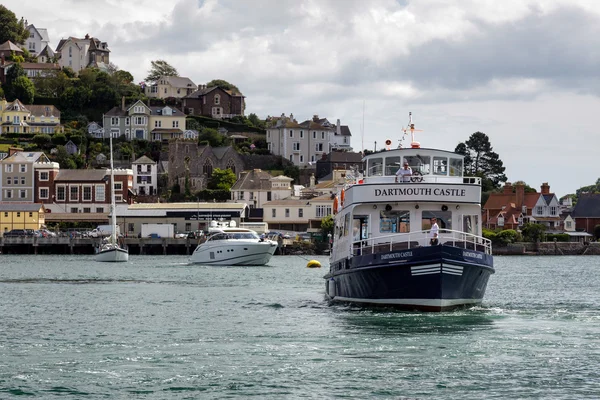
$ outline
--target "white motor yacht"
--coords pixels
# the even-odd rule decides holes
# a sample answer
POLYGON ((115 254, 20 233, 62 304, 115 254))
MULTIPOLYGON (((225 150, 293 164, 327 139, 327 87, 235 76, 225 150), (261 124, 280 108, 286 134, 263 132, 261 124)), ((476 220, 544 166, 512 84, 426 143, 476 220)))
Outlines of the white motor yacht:
POLYGON ((270 260, 277 248, 277 242, 269 240, 262 239, 252 230, 241 228, 226 228, 216 229, 215 227, 205 241, 199 244, 190 258, 190 262, 198 264, 211 265, 238 266, 242 265, 253 266, 259 266, 267 264, 270 260))

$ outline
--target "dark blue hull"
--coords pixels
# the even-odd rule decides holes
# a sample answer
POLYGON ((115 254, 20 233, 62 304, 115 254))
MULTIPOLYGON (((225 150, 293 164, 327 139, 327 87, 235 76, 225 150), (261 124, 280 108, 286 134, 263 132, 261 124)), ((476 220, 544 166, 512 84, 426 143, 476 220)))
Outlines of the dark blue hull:
POLYGON ((408 310, 442 311, 465 306, 480 304, 484 296, 489 276, 494 273, 492 256, 479 251, 443 245, 361 255, 331 263, 330 273, 326 275, 326 292, 332 301, 354 303, 373 306, 388 306, 408 310))

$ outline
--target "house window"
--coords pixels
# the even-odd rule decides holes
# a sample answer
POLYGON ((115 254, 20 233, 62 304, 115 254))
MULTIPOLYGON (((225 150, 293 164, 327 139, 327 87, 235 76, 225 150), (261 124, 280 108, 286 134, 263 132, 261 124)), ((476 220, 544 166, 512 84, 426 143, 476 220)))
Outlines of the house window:
POLYGON ((173 124, 173 128, 178 128, 179 126, 179 121, 173 121, 172 126, 173 124))
POLYGON ((550 209, 550 215, 555 216, 557 215, 557 207, 553 206, 551 206, 550 209))
POLYGON ((565 223, 565 227, 570 229, 572 226, 572 225, 571 221, 566 221, 565 223))
POLYGON ((49 189, 47 188, 39 188, 39 198, 42 199, 48 199, 49 197, 49 189))
POLYGON ((301 208, 299 208, 298 213, 298 217, 303 218, 303 209, 301 208))
POLYGON ((11 177, 7 177, 7 185, 12 185, 12 179, 11 177))
POLYGON ((317 137, 317 132, 315 131, 313 131, 313 139, 316 139, 317 137))
POLYGON ((115 195, 115 201, 118 202, 122 202, 123 200, 123 196, 121 195, 115 195))
POLYGON ((76 207, 72 207, 70 210, 71 213, 78 213, 78 208, 76 207))
POLYGON ((27 172, 27 165, 23 164, 20 164, 20 172, 23 173, 27 172))
POLYGON ((117 191, 122 191, 123 185, 121 182, 115 182, 114 185, 114 190, 117 191))
POLYGON ((290 217, 290 209, 287 209, 286 207, 285 212, 285 217, 288 218, 290 217))
POLYGON ((19 194, 20 199, 24 199, 26 198, 26 194, 27 194, 26 190, 21 190, 20 189, 19 194))
POLYGON ((267 192, 267 201, 271 201, 272 197, 272 192, 268 191, 270 192, 267 192))
POLYGON ((318 218, 322 218, 327 216, 331 214, 331 206, 323 205, 319 205, 317 206, 316 207, 316 217, 318 218))
POLYGON ((49 173, 45 171, 41 171, 43 172, 40 172, 40 181, 48 181, 49 179, 49 173))
POLYGON ((77 186, 71 186, 70 189, 70 193, 69 200, 72 201, 77 201, 79 198, 79 187, 77 186))
POLYGON ((324 151, 323 150, 323 143, 316 143, 315 147, 315 151, 320 152, 324 151))
POLYGON ((65 186, 57 186, 56 191, 56 201, 65 201, 66 199, 66 190, 65 186))
POLYGON ((117 117, 111 117, 111 125, 114 126, 118 126, 119 124, 119 118, 117 117))
POLYGON ((300 143, 298 142, 294 142, 293 145, 293 150, 295 151, 299 151, 300 149, 300 143))
MULTIPOLYGON (((105 189, 104 185, 96 185, 95 188, 95 200, 98 202, 104 202, 105 200, 105 189)), ((96 211, 99 212, 101 211, 96 211)))
POLYGON ((322 131, 321 133, 321 137, 324 141, 325 137, 325 132, 322 131))
POLYGON ((130 125, 130 117, 126 117, 125 123, 127 126, 130 125))
POLYGON ((33 216, 33 212, 29 212, 29 217, 32 218, 33 216))
POLYGON ((293 130, 290 130, 289 133, 289 137, 292 138, 293 138, 293 130))
POLYGON ((299 133, 300 136, 299 136, 301 139, 305 137, 304 136, 302 129, 299 133))
POLYGON ((203 174, 210 175, 208 176, 212 175, 213 169, 213 167, 210 161, 208 160, 206 160, 203 166, 203 174))
POLYGON ((17 212, 17 218, 20 218, 21 216, 21 212, 17 212))
POLYGON ((304 161, 304 156, 302 155, 300 155, 299 160, 300 163, 303 163, 304 161))
POLYGON ((214 104, 216 105, 220 105, 220 95, 216 94, 214 97, 214 104))
POLYGON ((96 213, 104 213, 104 208, 102 207, 97 207, 96 209, 96 213))
POLYGON ((155 121, 155 125, 154 123, 155 128, 160 128, 162 123, 162 121, 155 121))
POLYGON ((276 218, 276 209, 272 209, 272 217, 275 218, 276 218))
POLYGON ((91 208, 85 208, 84 206, 83 211, 83 213, 91 213, 91 208))
POLYGON ((92 187, 90 186, 83 186, 82 200, 85 201, 91 201, 92 199, 92 187))
POLYGON ((145 117, 143 117, 137 116, 139 117, 134 117, 134 124, 137 125, 144 125, 146 124, 145 117))
POLYGON ((292 161, 293 163, 293 154, 290 154, 289 158, 291 163, 292 161))
POLYGON ((5 166, 5 172, 9 172, 12 173, 13 171, 13 165, 11 164, 9 164, 5 166))
POLYGON ((192 108, 188 108, 188 114, 192 114, 193 116, 194 112, 194 109, 192 108))
MULTIPOLYGON (((25 185, 25 177, 21 177, 21 185, 25 185)), ((16 179, 15 182, 16 184, 16 179)))
POLYGON ((9 199, 13 197, 13 191, 11 190, 6 190, 5 192, 5 196, 8 200, 9 199))
POLYGON ((543 207, 541 206, 536 206, 536 214, 538 215, 542 215, 543 211, 543 207))

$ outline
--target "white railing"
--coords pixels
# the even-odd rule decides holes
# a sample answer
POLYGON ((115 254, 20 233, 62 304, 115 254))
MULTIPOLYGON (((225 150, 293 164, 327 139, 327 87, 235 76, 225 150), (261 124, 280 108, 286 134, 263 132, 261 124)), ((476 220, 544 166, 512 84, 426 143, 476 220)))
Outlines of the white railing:
MULTIPOLYGON (((458 182, 468 184, 474 184, 481 185, 481 177, 454 176, 429 174, 423 174, 417 170, 413 170, 413 175, 404 177, 404 182, 399 178, 400 183, 456 183, 458 182)), ((395 183, 396 179, 396 174, 383 174, 383 169, 381 165, 378 165, 371 168, 367 171, 367 175, 363 179, 364 183, 395 183)))
MULTIPOLYGON (((416 232, 402 233, 397 233, 390 235, 380 236, 352 242, 352 255, 362 255, 399 250, 406 250, 419 247, 430 246, 430 231, 425 230, 416 232)), ((469 233, 454 230, 444 229, 440 229, 438 236, 438 243, 446 245, 471 250, 483 251, 486 254, 492 254, 492 249, 491 240, 469 233)))

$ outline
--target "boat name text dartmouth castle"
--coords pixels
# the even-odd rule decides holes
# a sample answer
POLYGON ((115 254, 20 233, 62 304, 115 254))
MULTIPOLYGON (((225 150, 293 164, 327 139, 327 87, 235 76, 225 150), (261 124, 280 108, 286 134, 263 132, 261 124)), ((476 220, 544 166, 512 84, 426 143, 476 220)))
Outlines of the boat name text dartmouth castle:
POLYGON ((375 196, 432 196, 430 195, 439 196, 453 196, 462 197, 466 196, 466 190, 462 189, 438 188, 392 188, 388 189, 375 189, 375 196))

